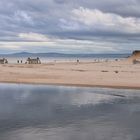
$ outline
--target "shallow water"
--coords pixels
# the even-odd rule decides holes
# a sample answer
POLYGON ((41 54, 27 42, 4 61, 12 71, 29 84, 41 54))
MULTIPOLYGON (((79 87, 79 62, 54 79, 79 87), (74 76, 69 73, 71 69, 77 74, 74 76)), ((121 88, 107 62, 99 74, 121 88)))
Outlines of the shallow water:
POLYGON ((139 140, 140 138, 140 90, 128 90, 100 88, 83 88, 77 87, 49 86, 26 85, 10 84, 0 84, 0 140, 139 140))

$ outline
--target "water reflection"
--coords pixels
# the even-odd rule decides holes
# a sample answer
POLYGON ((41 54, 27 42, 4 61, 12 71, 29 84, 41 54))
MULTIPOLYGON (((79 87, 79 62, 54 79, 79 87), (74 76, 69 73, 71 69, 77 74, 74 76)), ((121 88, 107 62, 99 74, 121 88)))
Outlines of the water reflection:
POLYGON ((72 87, 52 86, 38 86, 28 85, 4 84, 0 84, 0 140, 47 140, 86 140, 105 140, 112 139, 114 140, 135 139, 133 140, 140 139, 139 129, 140 131, 140 94, 139 90, 99 89, 101 88, 76 88, 72 87))

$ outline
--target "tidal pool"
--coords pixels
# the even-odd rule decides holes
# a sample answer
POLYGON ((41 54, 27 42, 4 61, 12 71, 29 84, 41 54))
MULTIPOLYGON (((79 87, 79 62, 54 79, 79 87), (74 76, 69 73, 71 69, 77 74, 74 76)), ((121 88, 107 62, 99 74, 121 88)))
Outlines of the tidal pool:
POLYGON ((57 86, 35 85, 13 84, 0 84, 0 140, 140 140, 140 90, 111 89, 105 88, 94 88, 72 87, 57 86))

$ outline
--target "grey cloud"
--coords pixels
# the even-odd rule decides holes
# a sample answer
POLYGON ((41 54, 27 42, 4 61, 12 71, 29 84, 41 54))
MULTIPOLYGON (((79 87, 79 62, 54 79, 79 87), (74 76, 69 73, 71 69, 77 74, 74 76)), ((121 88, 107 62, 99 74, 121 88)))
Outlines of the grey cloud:
MULTIPOLYGON (((105 38, 108 42, 115 43, 120 46, 122 42, 131 42, 131 48, 138 48, 140 33, 135 33, 131 34, 117 31, 105 30, 97 30, 99 31, 88 30, 80 23, 69 20, 71 15, 71 11, 80 7, 91 9, 96 9, 101 11, 104 13, 112 13, 118 15, 122 17, 129 17, 136 18, 137 21, 140 17, 140 0, 102 0, 100 1, 94 0, 41 0, 4 0, 0 2, 0 41, 23 41, 17 36, 21 33, 37 33, 47 35, 52 38, 70 39, 81 40, 93 40, 93 42, 96 37, 100 41, 105 38), (132 46, 135 45, 135 47, 132 46)), ((124 50, 131 50, 127 46, 123 44, 124 46, 124 50)))

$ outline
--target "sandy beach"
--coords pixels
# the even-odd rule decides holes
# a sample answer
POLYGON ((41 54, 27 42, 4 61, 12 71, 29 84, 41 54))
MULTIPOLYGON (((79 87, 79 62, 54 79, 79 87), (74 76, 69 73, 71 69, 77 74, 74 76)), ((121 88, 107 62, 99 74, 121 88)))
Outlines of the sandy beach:
POLYGON ((5 83, 17 83, 36 84, 49 84, 62 85, 79 86, 102 87, 123 88, 133 88, 140 89, 140 64, 134 64, 130 61, 126 60, 117 61, 115 61, 101 62, 84 61, 79 63, 73 62, 65 62, 41 64, 1 64, 0 67, 0 82, 5 83))

